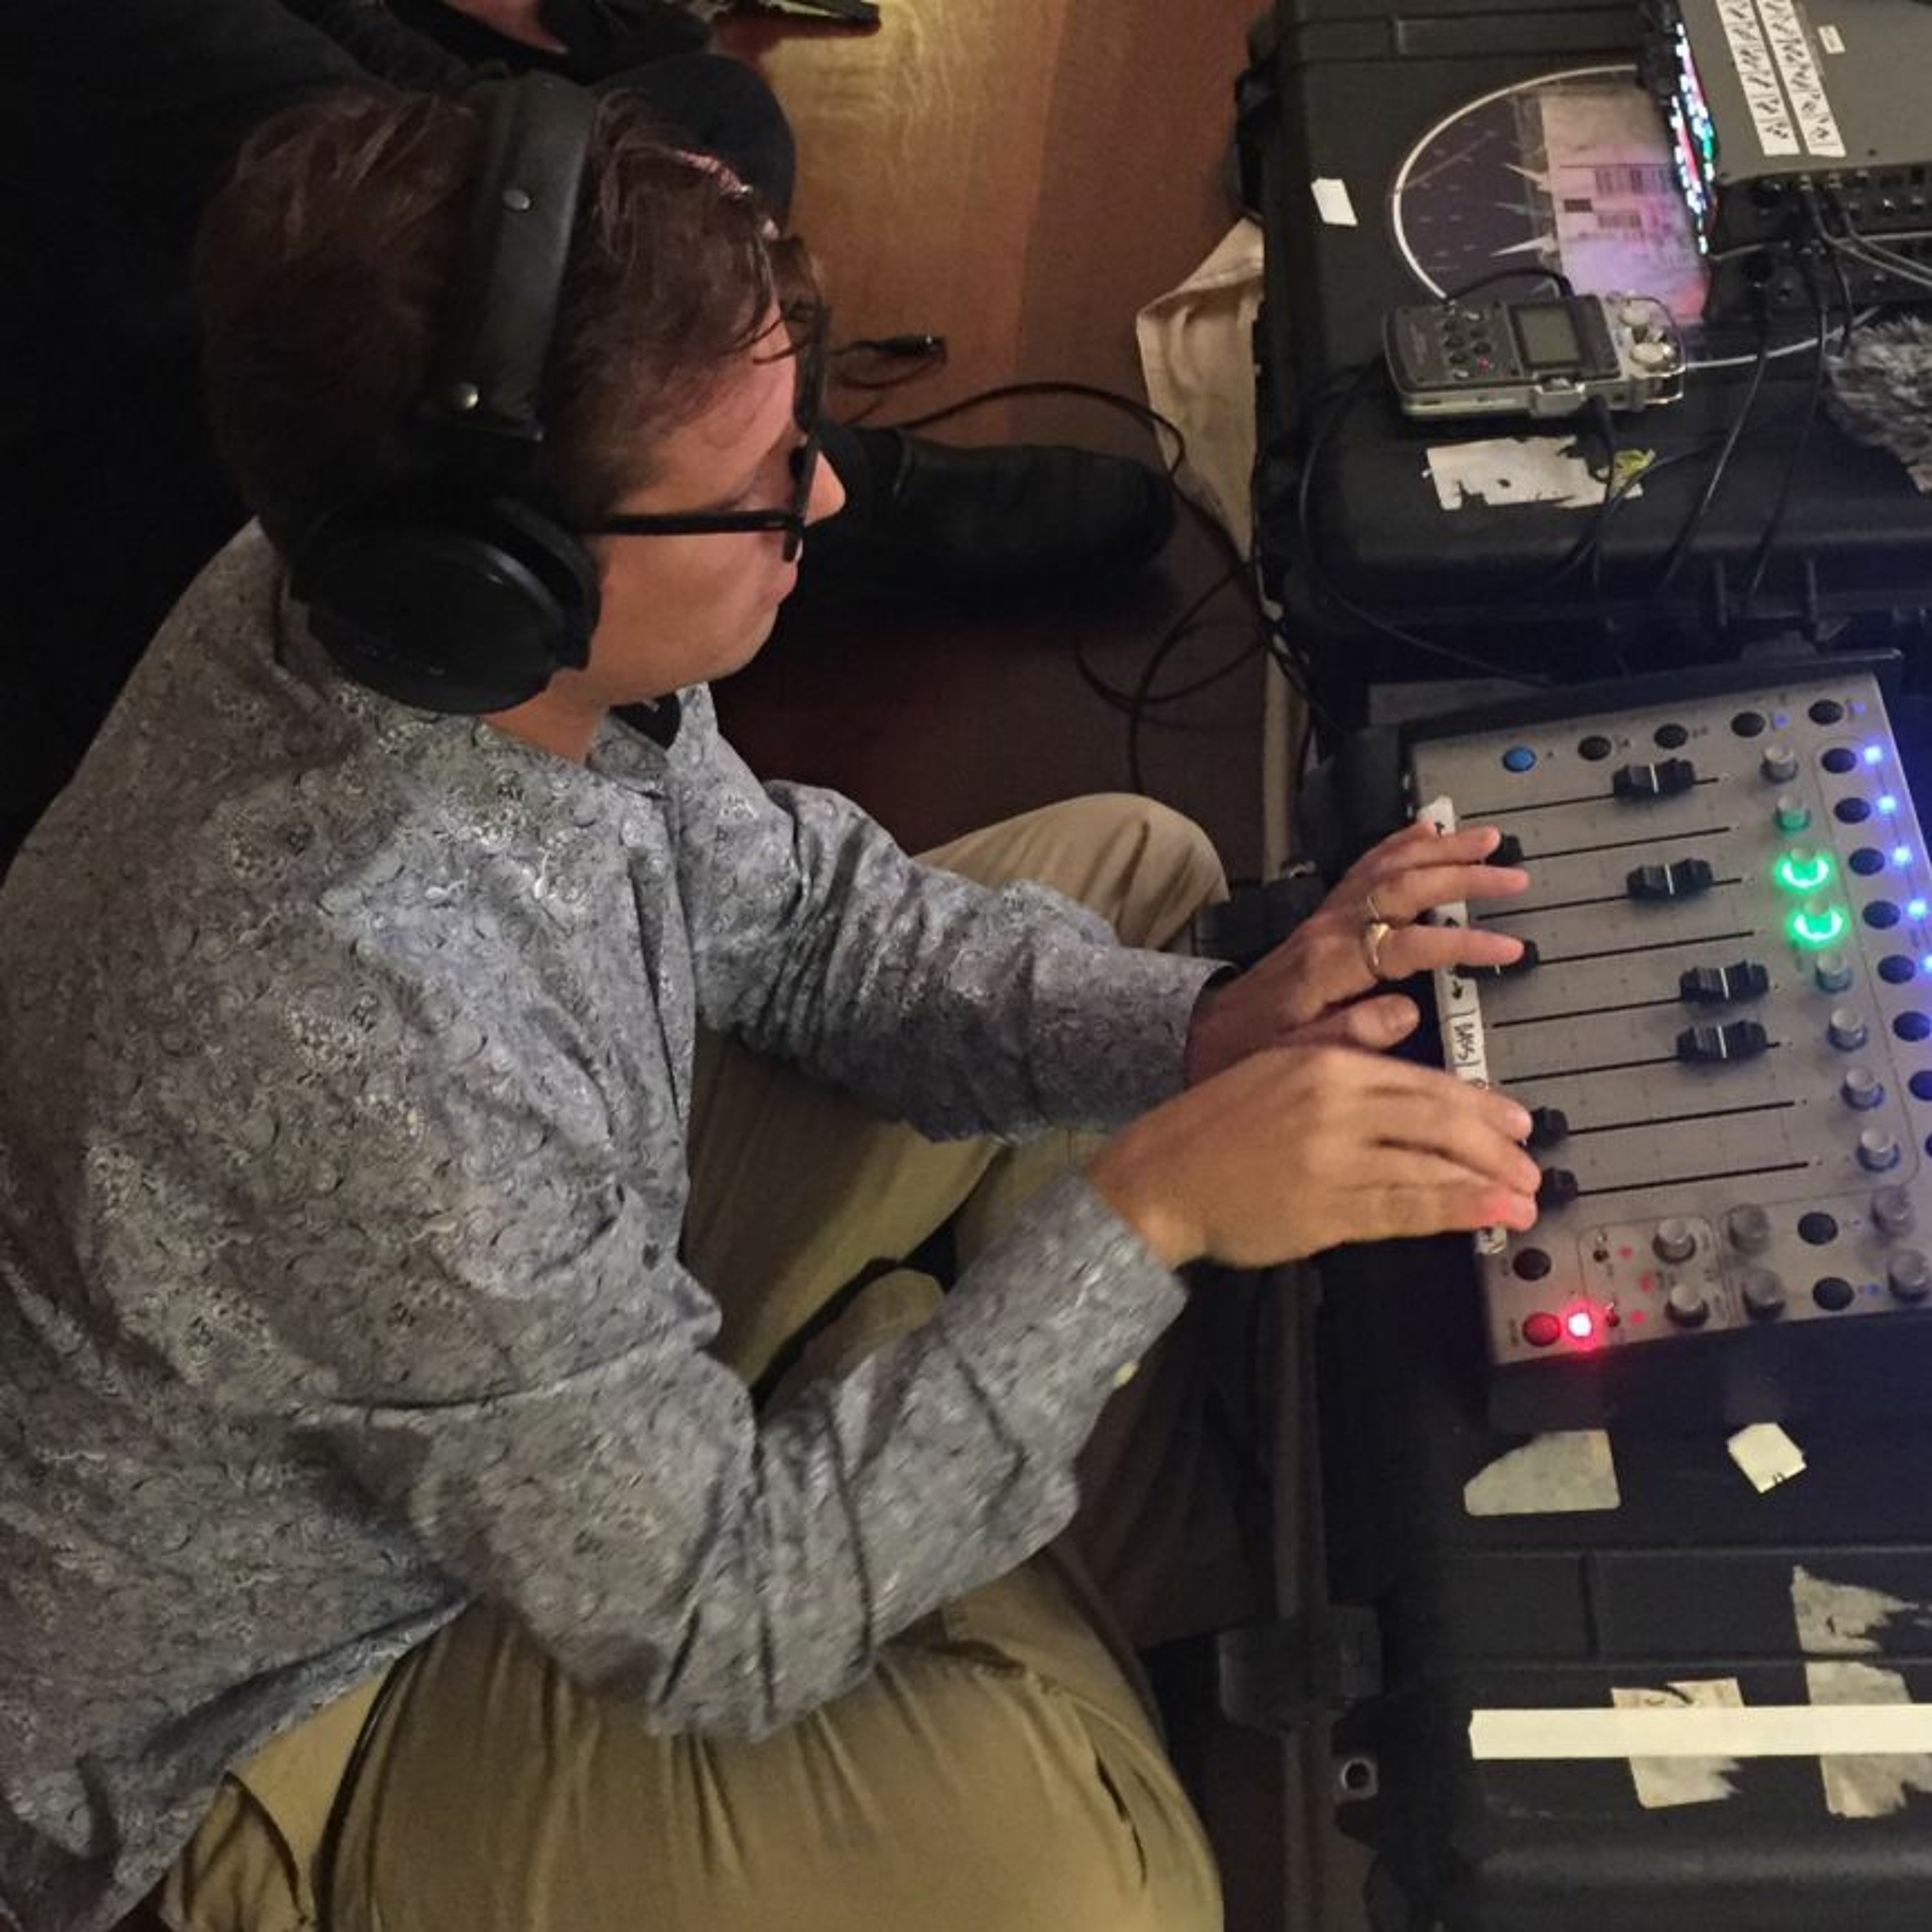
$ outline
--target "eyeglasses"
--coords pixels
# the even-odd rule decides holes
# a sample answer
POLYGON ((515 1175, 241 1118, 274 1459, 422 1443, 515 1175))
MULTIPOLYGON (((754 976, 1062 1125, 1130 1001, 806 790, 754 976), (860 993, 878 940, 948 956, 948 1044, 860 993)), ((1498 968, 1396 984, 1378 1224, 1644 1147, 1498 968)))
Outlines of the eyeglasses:
POLYGON ((782 508, 739 511, 616 514, 579 532, 586 536, 685 536, 772 532, 784 532, 783 560, 794 561, 801 550, 820 454, 820 428, 825 393, 828 314, 822 306, 815 305, 802 323, 795 349, 796 383, 794 419, 802 439, 789 457, 792 486, 789 502, 782 508))

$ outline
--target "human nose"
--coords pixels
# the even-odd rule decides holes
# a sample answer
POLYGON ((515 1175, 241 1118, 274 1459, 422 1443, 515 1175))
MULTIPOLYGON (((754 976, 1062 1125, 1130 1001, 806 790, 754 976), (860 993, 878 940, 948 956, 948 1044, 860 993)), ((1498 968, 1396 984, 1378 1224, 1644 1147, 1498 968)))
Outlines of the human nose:
POLYGON ((847 500, 847 490, 830 460, 821 460, 817 464, 805 512, 805 522, 808 525, 833 515, 843 507, 847 500))

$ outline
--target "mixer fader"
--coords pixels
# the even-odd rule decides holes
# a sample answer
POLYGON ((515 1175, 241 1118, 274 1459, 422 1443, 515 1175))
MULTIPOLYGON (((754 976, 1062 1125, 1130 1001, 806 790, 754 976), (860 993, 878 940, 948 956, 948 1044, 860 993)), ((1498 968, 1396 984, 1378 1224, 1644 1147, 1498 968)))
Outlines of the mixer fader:
POLYGON ((1523 937, 1524 961, 1504 970, 1437 976, 1444 1058, 1456 1072, 1502 1086, 1532 1111, 1543 1210, 1534 1229, 1478 1238, 1494 1419, 1502 1427, 1564 1426, 1626 1408, 1652 1382, 1738 1421, 1850 1402, 1932 1405, 1932 874, 1876 678, 1821 662, 1791 680, 1732 670, 1732 688, 1628 689, 1628 709, 1430 734, 1412 728, 1406 752, 1413 802, 1440 824, 1495 822, 1532 878, 1521 898, 1450 910, 1523 937))

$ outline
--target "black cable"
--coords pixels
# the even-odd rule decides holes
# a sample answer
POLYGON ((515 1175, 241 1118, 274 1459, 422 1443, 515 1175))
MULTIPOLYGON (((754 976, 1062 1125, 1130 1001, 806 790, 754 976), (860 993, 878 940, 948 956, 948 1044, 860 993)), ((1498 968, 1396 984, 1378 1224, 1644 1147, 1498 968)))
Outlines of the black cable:
POLYGON ((944 361, 948 354, 947 339, 941 334, 925 332, 908 332, 880 338, 858 338, 835 345, 828 353, 834 363, 850 356, 866 353, 889 359, 908 359, 922 362, 933 360, 944 361))
POLYGON ((1163 458, 1170 481, 1178 472, 1186 455, 1186 439, 1178 426, 1165 415, 1138 400, 1103 386, 1070 380, 1034 380, 1010 382, 980 391, 922 415, 884 425, 906 433, 921 430, 994 401, 1035 396, 1057 395, 1079 398, 1100 403, 1127 416, 1156 435, 1157 442, 1162 436, 1172 440, 1173 454, 1163 458))
MULTIPOLYGON (((1265 635, 1210 671, 1163 692, 1153 688, 1160 668, 1193 629, 1202 610, 1229 582, 1253 569, 1251 559, 1238 555, 1228 567, 1192 601, 1156 640, 1132 691, 1109 683, 1093 666, 1084 642, 1076 639, 1073 654, 1076 670, 1090 691, 1128 719, 1128 774, 1133 790, 1143 790, 1139 755, 1141 734, 1152 710, 1190 697, 1234 674, 1259 651, 1269 656, 1265 635)), ((1171 485, 1186 459, 1187 440, 1178 424, 1147 404, 1101 386, 1071 380, 1040 380, 1013 382, 981 390, 920 415, 884 425, 905 433, 920 431, 993 402, 1050 394, 1096 401, 1128 417, 1154 436, 1171 485)), ((847 346, 911 355, 914 349, 898 347, 899 338, 884 338, 883 343, 865 339, 847 346)), ((1179 497, 1222 541, 1227 536, 1218 523, 1183 491, 1179 497)))
MULTIPOLYGON (((1246 567, 1244 559, 1200 594, 1150 651, 1134 692, 1128 718, 1127 758, 1131 788, 1138 792, 1145 790, 1140 760, 1140 743, 1150 707, 1154 683, 1162 664, 1193 628, 1194 622, 1207 604, 1246 567)), ((1236 659, 1222 668, 1216 678, 1229 674, 1246 662, 1261 646, 1250 644, 1236 659)))
POLYGON ((1527 278, 1541 280, 1554 285, 1564 297, 1574 297, 1576 292, 1571 281, 1560 272, 1542 267, 1526 266, 1496 271, 1440 296, 1443 306, 1450 306, 1484 289, 1504 282, 1527 278))
MULTIPOLYGON (((1259 652, 1268 655, 1264 632, 1261 641, 1250 641, 1235 655, 1210 670, 1160 692, 1154 688, 1160 669, 1183 640, 1198 628, 1201 612, 1229 584, 1243 580, 1252 568, 1250 558, 1238 556, 1189 603, 1156 640, 1131 690, 1112 684, 1093 666, 1084 641, 1076 641, 1073 659, 1082 679, 1098 698, 1127 718, 1127 773, 1131 789, 1146 790, 1140 759, 1141 736, 1154 710, 1180 701, 1222 682, 1248 664, 1259 652)), ((1251 607, 1248 614, 1261 628, 1262 613, 1251 607)))
POLYGON ((946 366, 950 351, 945 337, 925 332, 910 332, 885 336, 856 338, 834 345, 827 353, 831 383, 838 392, 860 392, 868 398, 858 409, 840 411, 842 420, 854 428, 865 425, 887 400, 887 392, 923 379, 946 366))
MULTIPOLYGON (((1544 679, 1492 663, 1470 652, 1424 638, 1350 598, 1327 574, 1314 538, 1311 496, 1322 449, 1382 364, 1375 358, 1330 376, 1310 399, 1309 410, 1318 412, 1325 392, 1343 385, 1346 391, 1324 421, 1318 416, 1304 452, 1296 493, 1296 527, 1300 549, 1316 596, 1361 625, 1410 649, 1502 681, 1534 688, 1547 682, 1544 679)), ((1561 272, 1540 267, 1520 267, 1494 272, 1442 296, 1442 304, 1450 307, 1492 285, 1528 278, 1549 283, 1565 297, 1574 296, 1574 286, 1561 272)), ((1617 487, 1618 448, 1609 412, 1599 404, 1599 422, 1607 451, 1604 496, 1597 514, 1600 520, 1609 514, 1617 487)), ((1559 580, 1588 557, 1596 531, 1587 530, 1570 551, 1545 574, 1530 580, 1532 587, 1559 580)), ((1312 703, 1312 668, 1301 664, 1300 676, 1283 663, 1284 672, 1312 703)), ((1300 662, 1282 626, 1276 626, 1276 634, 1292 661, 1300 662)))
MULTIPOLYGON (((1169 624, 1156 641, 1132 691, 1112 685, 1094 668, 1084 643, 1076 641, 1073 657, 1081 678, 1096 696, 1127 718, 1129 781, 1136 790, 1144 789, 1139 754, 1142 734, 1154 710, 1190 697, 1234 674, 1258 652, 1275 664, 1316 716, 1328 718, 1312 694, 1306 668, 1283 638, 1279 623, 1268 616, 1264 600, 1253 587, 1257 563, 1252 554, 1239 556, 1169 624), (1250 610, 1262 633, 1260 640, 1207 673, 1162 692, 1153 688, 1161 667, 1196 626, 1202 610, 1238 575, 1250 584, 1250 610)), ((992 402, 1035 396, 1067 396, 1097 401, 1127 416, 1166 445, 1162 459, 1171 483, 1186 461, 1188 443, 1178 424, 1146 404, 1103 386, 1070 380, 1043 380, 1015 382, 982 390, 917 416, 885 425, 906 433, 920 431, 992 402)), ((1180 500, 1221 542, 1228 539, 1220 523, 1182 491, 1180 500)), ((1523 273, 1546 273, 1540 271, 1510 271, 1510 278, 1523 273)))
POLYGON ((1841 302, 1844 321, 1840 342, 1840 356, 1850 352, 1858 320, 1850 286, 1840 258, 1836 250, 1828 252, 1828 259, 1841 302))
POLYGON ((1501 666, 1470 653, 1430 640, 1393 623, 1347 596, 1326 573, 1315 540, 1311 502, 1322 449, 1383 366, 1372 359, 1358 366, 1347 392, 1312 430, 1303 458, 1296 492, 1296 528, 1300 554, 1315 592, 1360 625, 1424 655, 1509 682, 1533 688, 1544 686, 1547 680, 1501 666))
POLYGON ((1304 705, 1311 723, 1330 738, 1340 735, 1336 722, 1321 702, 1314 689, 1314 668, 1288 630, 1286 611, 1273 606, 1262 584, 1257 557, 1250 592, 1264 627, 1264 647, 1269 658, 1304 705))
POLYGON ((1630 675, 1630 667, 1614 637, 1615 628, 1604 574, 1605 542, 1612 518, 1641 486, 1672 467, 1706 457, 1721 446, 1722 437, 1714 436, 1691 448, 1654 459, 1620 480, 1606 508, 1591 550, 1588 585, 1599 628, 1610 644, 1613 670, 1619 676, 1630 675))
POLYGON ((1625 489, 1618 475, 1622 453, 1612 416, 1606 404, 1598 397, 1589 404, 1592 422, 1604 443, 1605 468, 1603 496, 1592 513, 1591 521, 1565 554, 1547 569, 1527 579, 1520 589, 1544 590, 1559 583, 1587 563, 1600 543, 1604 530, 1625 489))
POLYGON ((1822 290, 1808 259, 1799 257, 1799 267, 1814 305, 1816 329, 1816 342, 1807 398, 1791 455, 1786 466, 1770 516, 1756 544, 1733 622, 1741 624, 1748 620, 1766 574, 1792 502, 1820 407, 1828 370, 1829 316, 1822 290))
MULTIPOLYGON (((1150 689, 1146 666, 1131 689, 1112 684, 1093 664, 1084 642, 1076 644, 1074 662, 1082 680, 1101 700, 1130 719, 1141 713, 1184 700, 1224 680, 1246 664, 1261 646, 1250 644, 1236 657, 1180 685, 1156 692, 1150 689)), ((1237 564, 1215 580, 1160 636, 1150 654, 1150 663, 1155 670, 1190 632, 1203 606, 1216 593, 1233 582, 1241 566, 1237 564)))
POLYGON ((1728 473, 1730 465, 1754 410, 1771 357, 1772 338, 1768 316, 1760 311, 1760 341, 1744 398, 1721 446, 1703 490, 1672 544, 1658 575, 1647 594, 1653 602, 1661 596, 1676 578, 1728 473))
POLYGON ((1805 199, 1815 232, 1837 256, 1845 255, 1862 266, 1920 289, 1932 291, 1932 263, 1905 254, 1890 244, 1895 241, 1923 241, 1932 230, 1904 231, 1882 240, 1863 234, 1856 226, 1836 188, 1826 188, 1826 200, 1843 233, 1834 236, 1828 229, 1820 212, 1815 194, 1808 190, 1805 199))
POLYGON ((404 1680, 412 1674, 421 1655, 420 1647, 405 1653, 389 1666, 366 1712, 330 1804, 316 1852, 314 1874, 318 1932, 337 1932, 334 1880, 347 1815, 382 1717, 404 1680))

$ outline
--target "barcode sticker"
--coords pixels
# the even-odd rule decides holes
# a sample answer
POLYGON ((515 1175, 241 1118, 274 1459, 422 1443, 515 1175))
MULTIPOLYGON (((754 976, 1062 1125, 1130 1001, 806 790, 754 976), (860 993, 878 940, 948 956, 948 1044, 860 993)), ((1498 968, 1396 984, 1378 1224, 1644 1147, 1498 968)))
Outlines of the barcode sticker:
POLYGON ((1624 164, 1609 165, 1597 164, 1592 168, 1596 194, 1605 196, 1646 196, 1668 190, 1672 184, 1672 170, 1668 164, 1624 164))

